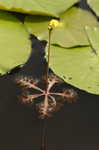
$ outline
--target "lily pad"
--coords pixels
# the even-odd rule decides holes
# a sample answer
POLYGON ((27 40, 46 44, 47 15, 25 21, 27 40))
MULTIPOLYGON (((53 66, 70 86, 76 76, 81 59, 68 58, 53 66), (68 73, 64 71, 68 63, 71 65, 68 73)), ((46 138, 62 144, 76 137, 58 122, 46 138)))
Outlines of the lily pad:
POLYGON ((99 28, 87 28, 86 31, 91 42, 92 46, 91 46, 87 47, 71 48, 69 49, 63 48, 56 46, 51 46, 51 53, 50 66, 56 74, 60 76, 62 78, 68 83, 78 88, 94 94, 99 94, 99 28), (92 47, 93 46, 96 51, 96 53, 93 51, 92 47))
MULTIPOLYGON (((96 17, 90 12, 81 9, 79 8, 73 7, 67 11, 60 16, 60 19, 59 26, 53 29, 55 30, 52 31, 51 42, 52 44, 56 44, 61 46, 62 47, 70 47, 87 45, 89 44, 87 39, 85 33, 84 29, 87 25, 91 27, 95 26, 99 26, 99 22, 98 24, 96 17)), ((48 40, 48 25, 49 23, 52 18, 48 17, 36 16, 27 16, 24 23, 26 27, 29 32, 36 35, 41 40, 48 40)))
POLYGON ((2 9, 6 10, 19 12, 23 13, 36 14, 46 15, 57 16, 62 12, 63 12, 70 7, 79 0, 53 0, 55 1, 51 0, 0 0, 0 9, 2 9))
POLYGON ((90 6, 99 17, 99 0, 88 0, 88 3, 90 6))
POLYGON ((0 12, 0 73, 3 74, 7 72, 14 67, 16 67, 18 65, 25 63, 29 56, 31 49, 29 37, 28 33, 25 29, 23 24, 15 17, 9 13, 1 11, 0 12))

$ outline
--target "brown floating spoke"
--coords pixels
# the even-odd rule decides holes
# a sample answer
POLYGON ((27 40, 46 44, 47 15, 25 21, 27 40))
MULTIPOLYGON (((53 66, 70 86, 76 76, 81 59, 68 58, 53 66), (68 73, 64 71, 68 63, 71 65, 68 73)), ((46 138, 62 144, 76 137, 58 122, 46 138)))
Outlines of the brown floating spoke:
POLYGON ((49 94, 49 98, 51 99, 53 105, 56 106, 56 101, 54 97, 50 95, 49 94))
POLYGON ((35 102, 37 109, 40 115, 40 118, 43 119, 50 117, 52 113, 56 111, 57 109, 57 107, 61 106, 61 104, 65 101, 69 102, 71 103, 76 101, 77 97, 77 93, 72 89, 66 89, 62 92, 50 92, 50 91, 54 86, 54 84, 57 89, 57 85, 60 84, 61 80, 55 75, 50 74, 48 77, 48 85, 47 89, 44 90, 42 89, 37 85, 40 81, 38 79, 38 82, 33 79, 31 79, 28 77, 23 77, 23 78, 21 77, 17 79, 16 80, 17 84, 18 84, 24 88, 24 89, 21 96, 20 97, 21 101, 25 104, 33 104, 35 102), (32 93, 34 94, 29 93, 29 89, 31 88, 34 92, 35 88, 38 92, 42 92, 40 94, 32 93), (38 98, 41 97, 41 101, 40 102, 36 104, 36 99, 38 98), (59 96, 59 102, 56 96, 59 96))

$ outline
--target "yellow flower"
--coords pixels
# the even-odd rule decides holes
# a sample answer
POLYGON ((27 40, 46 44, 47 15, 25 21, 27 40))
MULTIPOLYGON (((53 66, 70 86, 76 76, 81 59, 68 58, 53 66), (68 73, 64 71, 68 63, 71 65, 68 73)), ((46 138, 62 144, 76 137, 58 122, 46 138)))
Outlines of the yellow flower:
POLYGON ((48 27, 49 31, 50 30, 57 27, 59 25, 59 21, 55 19, 52 19, 49 24, 48 27))

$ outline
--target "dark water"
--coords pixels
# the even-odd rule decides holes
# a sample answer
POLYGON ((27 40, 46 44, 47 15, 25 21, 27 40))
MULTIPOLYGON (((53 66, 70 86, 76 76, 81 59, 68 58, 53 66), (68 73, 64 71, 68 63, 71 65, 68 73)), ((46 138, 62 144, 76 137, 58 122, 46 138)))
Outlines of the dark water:
MULTIPOLYGON (((99 96, 89 94, 82 91, 77 90, 79 94, 79 99, 76 103, 72 104, 68 104, 66 103, 62 109, 54 115, 52 119, 48 120, 47 124, 48 144, 48 150, 99 150, 99 96)), ((12 74, 14 75, 7 75, 0 78, 0 150, 40 150, 40 130, 41 122, 37 117, 33 110, 33 108, 30 108, 20 104, 18 100, 17 96, 20 92, 20 89, 14 84, 13 79, 16 74, 12 74)), ((32 53, 31 57, 25 66, 24 66, 22 71, 20 71, 20 74, 33 75, 34 79, 36 77, 40 78, 41 77, 43 72, 44 72, 44 65, 42 64, 46 64, 45 60, 41 59, 40 60, 41 54, 43 57, 44 53, 40 54, 41 52, 40 50, 44 48, 39 40, 37 43, 34 39, 34 43, 33 48, 35 52, 33 53, 32 53), (30 60, 34 60, 34 64, 32 61, 30 60), (41 66, 43 67, 38 67, 41 66)), ((80 5, 85 7, 85 3, 84 5, 80 5)), ((45 45, 45 42, 43 42, 43 45, 45 45)))
MULTIPOLYGON (((77 103, 71 104, 65 104, 63 108, 58 112, 54 115, 52 119, 48 120, 47 124, 48 144, 48 150, 67 150, 65 149, 71 150, 75 149, 76 150, 89 150, 87 149, 94 150, 98 150, 99 148, 99 96, 97 96, 81 92, 79 96, 79 101, 78 99, 77 103)), ((0 82, 0 91, 1 89, 0 96, 0 149, 3 150, 40 150, 40 128, 41 122, 33 112, 32 109, 22 105, 18 102, 17 95, 16 97, 18 90, 17 88, 10 80, 6 79, 2 79, 0 82)))

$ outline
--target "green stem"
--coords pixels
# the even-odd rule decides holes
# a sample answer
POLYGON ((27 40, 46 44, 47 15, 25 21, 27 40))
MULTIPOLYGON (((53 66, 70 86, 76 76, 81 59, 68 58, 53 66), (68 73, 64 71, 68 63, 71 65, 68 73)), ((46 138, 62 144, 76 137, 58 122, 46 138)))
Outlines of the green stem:
MULTIPOLYGON (((46 119, 43 119, 42 122, 42 127, 41 140, 41 149, 39 150, 47 150, 47 130, 46 119)), ((46 89, 46 93, 48 89, 48 82, 49 70, 50 56, 50 52, 51 38, 51 33, 52 29, 53 28, 49 29, 49 35, 48 48, 48 55, 47 60, 48 58, 47 62, 48 61, 47 63, 45 77, 46 89)))
POLYGON ((46 82, 46 90, 47 92, 48 85, 48 81, 49 69, 50 57, 50 52, 51 40, 51 33, 52 29, 49 29, 49 35, 48 48, 48 58, 47 56, 48 59, 46 71, 46 80, 45 78, 46 82))

